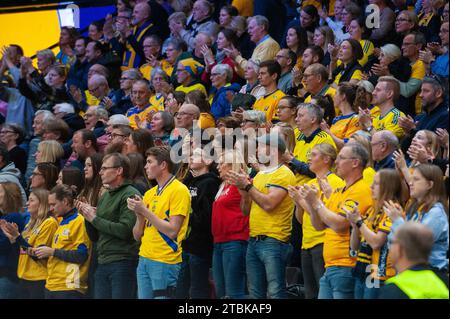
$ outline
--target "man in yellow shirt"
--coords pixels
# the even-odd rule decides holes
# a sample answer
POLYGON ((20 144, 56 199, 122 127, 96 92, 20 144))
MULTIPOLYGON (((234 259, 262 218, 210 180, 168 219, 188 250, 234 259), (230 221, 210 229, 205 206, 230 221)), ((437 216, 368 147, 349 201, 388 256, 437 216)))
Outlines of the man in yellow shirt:
POLYGON ((352 270, 356 263, 356 258, 350 254, 350 224, 346 217, 347 212, 351 211, 353 207, 358 206, 363 217, 369 208, 373 205, 369 186, 363 180, 363 171, 367 164, 369 157, 367 150, 362 146, 356 143, 348 143, 340 150, 336 163, 337 175, 344 179, 346 186, 333 191, 325 205, 319 197, 317 188, 306 185, 300 188, 301 195, 305 202, 305 210, 310 213, 311 223, 318 230, 325 230, 324 249, 325 274, 320 280, 319 299, 352 299, 354 295, 354 279, 352 275, 352 270))
POLYGON ((304 103, 299 105, 297 112, 296 123, 300 133, 296 141, 293 156, 286 156, 291 169, 296 175, 297 185, 302 185, 316 176, 309 168, 309 164, 311 152, 315 145, 322 144, 322 143, 329 144, 335 149, 337 149, 335 143, 330 135, 320 129, 320 124, 323 118, 323 111, 317 106, 310 103, 304 103))
POLYGON ((278 89, 277 85, 281 72, 281 67, 278 62, 271 60, 269 61, 261 62, 258 79, 260 83, 265 89, 266 94, 258 99, 254 104, 253 109, 264 112, 266 116, 266 119, 269 123, 275 117, 276 121, 278 118, 276 117, 277 111, 277 107, 280 99, 286 95, 282 91, 278 89))
POLYGON ((309 103, 314 96, 324 96, 328 95, 333 98, 336 93, 336 91, 333 87, 328 84, 328 79, 329 73, 326 67, 319 63, 314 63, 307 67, 304 72, 303 77, 303 82, 308 95, 305 99, 305 103, 309 103))
POLYGON ((287 298, 286 290, 285 273, 287 262, 292 251, 292 247, 289 241, 291 234, 294 205, 288 194, 287 188, 295 184, 295 178, 293 174, 282 162, 282 156, 286 150, 286 146, 283 140, 276 134, 268 134, 258 138, 258 159, 261 164, 261 169, 252 182, 246 173, 240 173, 230 172, 228 176, 231 183, 237 186, 241 195, 241 208, 244 214, 250 214, 249 224, 250 232, 250 238, 247 251, 247 272, 250 297, 259 299, 266 298, 287 298))
POLYGON ((151 91, 148 84, 147 80, 138 80, 133 84, 132 91, 131 95, 135 106, 129 109, 126 115, 130 122, 130 126, 134 129, 138 129, 141 122, 147 121, 147 117, 149 113, 155 112, 151 105, 149 101, 151 95, 151 91))
POLYGON ((388 130, 394 133, 399 140, 404 136, 404 130, 399 126, 399 117, 405 117, 405 114, 399 110, 394 105, 394 101, 399 97, 400 89, 399 81, 393 77, 389 76, 383 76, 378 79, 378 82, 372 94, 372 104, 377 106, 380 110, 380 114, 372 119, 371 113, 369 109, 364 110, 360 110, 359 121, 361 127, 372 134, 376 131, 388 130))
POLYGON ((133 233, 135 240, 141 242, 139 254, 139 262, 137 270, 138 294, 138 299, 160 299, 173 298, 176 290, 176 285, 182 261, 182 248, 181 244, 187 234, 191 202, 190 192, 187 187, 175 178, 171 173, 174 165, 170 156, 170 149, 165 147, 152 147, 147 152, 147 163, 145 167, 147 175, 150 179, 155 179, 158 185, 146 192, 143 199, 129 197, 128 202, 128 208, 135 212, 137 218, 133 233))
POLYGON ((177 80, 180 84, 175 91, 181 91, 187 94, 188 93, 195 90, 199 90, 207 96, 208 95, 205 88, 203 84, 198 81, 199 76, 203 71, 203 66, 192 58, 188 58, 180 61, 177 66, 176 72, 177 76, 177 80))

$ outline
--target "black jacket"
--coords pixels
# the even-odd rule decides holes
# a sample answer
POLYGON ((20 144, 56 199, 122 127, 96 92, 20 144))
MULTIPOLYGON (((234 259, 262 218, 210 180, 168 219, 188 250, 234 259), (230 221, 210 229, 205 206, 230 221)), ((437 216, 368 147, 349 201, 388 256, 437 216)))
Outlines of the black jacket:
POLYGON ((221 182, 218 176, 213 173, 208 173, 194 178, 190 172, 186 178, 185 177, 184 184, 189 188, 191 195, 191 203, 192 211, 190 216, 188 232, 186 239, 183 242, 182 246, 185 251, 202 257, 211 258, 213 249, 213 240, 211 226, 212 206, 221 182))

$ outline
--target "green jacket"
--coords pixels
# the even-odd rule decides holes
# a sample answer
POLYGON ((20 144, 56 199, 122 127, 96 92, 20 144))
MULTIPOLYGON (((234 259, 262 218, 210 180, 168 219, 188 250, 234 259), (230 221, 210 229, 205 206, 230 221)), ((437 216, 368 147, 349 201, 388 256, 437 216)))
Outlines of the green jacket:
POLYGON ((127 204, 127 199, 133 195, 140 195, 139 191, 137 190, 127 181, 116 189, 107 191, 103 194, 99 200, 96 213, 97 215, 92 223, 86 222, 89 237, 92 241, 97 242, 96 248, 99 264, 106 264, 117 261, 126 260, 137 260, 139 244, 134 240, 132 231, 136 221, 136 217, 134 212, 128 209, 127 204))

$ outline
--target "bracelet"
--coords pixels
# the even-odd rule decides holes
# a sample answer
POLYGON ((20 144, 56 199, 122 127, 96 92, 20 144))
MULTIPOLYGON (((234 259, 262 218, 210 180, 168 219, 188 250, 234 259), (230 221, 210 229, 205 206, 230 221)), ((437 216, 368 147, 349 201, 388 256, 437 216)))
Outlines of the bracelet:
POLYGON ((361 226, 363 225, 363 220, 361 219, 359 220, 355 223, 358 229, 362 227, 361 226))
POLYGON ((252 185, 254 184, 247 184, 249 185, 245 186, 244 190, 247 192, 249 192, 251 188, 255 187, 252 185))

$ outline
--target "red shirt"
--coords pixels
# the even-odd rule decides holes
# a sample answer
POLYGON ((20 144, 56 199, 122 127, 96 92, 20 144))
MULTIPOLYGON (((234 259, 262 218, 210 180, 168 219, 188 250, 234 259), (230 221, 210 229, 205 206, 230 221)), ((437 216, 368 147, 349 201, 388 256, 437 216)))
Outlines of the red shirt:
POLYGON ((225 185, 222 190, 220 189, 215 201, 213 204, 212 215, 212 232, 214 240, 214 243, 220 243, 239 240, 249 240, 249 217, 244 215, 241 210, 240 207, 241 196, 236 186, 230 185, 225 185))

